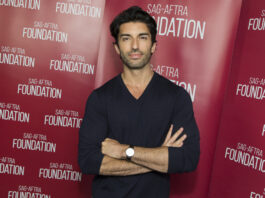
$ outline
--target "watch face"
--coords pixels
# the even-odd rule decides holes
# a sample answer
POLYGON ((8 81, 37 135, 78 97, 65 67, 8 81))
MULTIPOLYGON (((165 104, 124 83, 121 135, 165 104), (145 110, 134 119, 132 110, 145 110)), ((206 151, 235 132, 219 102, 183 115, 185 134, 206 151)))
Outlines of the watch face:
POLYGON ((129 148, 126 150, 126 154, 128 157, 132 157, 134 154, 134 149, 133 148, 129 148))

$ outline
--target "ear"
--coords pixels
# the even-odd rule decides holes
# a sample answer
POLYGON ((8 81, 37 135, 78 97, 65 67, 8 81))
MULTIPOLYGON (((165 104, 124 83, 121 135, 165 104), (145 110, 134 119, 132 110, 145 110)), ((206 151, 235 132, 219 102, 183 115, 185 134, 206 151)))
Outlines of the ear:
POLYGON ((151 53, 153 54, 155 52, 156 48, 156 42, 154 42, 151 48, 151 53))
POLYGON ((120 55, 120 51, 119 47, 117 43, 114 43, 114 47, 117 54, 120 55))

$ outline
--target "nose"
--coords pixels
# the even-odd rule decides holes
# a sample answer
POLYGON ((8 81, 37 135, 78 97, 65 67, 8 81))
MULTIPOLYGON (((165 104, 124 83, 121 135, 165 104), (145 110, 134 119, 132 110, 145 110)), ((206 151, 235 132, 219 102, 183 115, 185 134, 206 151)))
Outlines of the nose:
POLYGON ((133 39, 132 44, 132 49, 136 50, 136 48, 137 50, 139 46, 138 39, 133 39))

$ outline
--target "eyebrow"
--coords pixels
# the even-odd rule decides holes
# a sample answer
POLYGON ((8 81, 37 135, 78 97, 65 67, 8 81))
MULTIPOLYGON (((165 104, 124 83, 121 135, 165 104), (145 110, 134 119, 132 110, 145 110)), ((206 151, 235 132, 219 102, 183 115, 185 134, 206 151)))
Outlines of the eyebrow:
MULTIPOLYGON (((139 36, 146 36, 144 35, 149 36, 151 35, 148 33, 140 33, 139 36)), ((126 36, 131 37, 131 35, 129 34, 123 33, 125 34, 120 34, 120 37, 126 36)))
POLYGON ((127 36, 132 36, 129 34, 120 34, 120 37, 127 36))
POLYGON ((149 36, 151 35, 148 33, 140 33, 139 36, 146 36, 144 35, 149 36))

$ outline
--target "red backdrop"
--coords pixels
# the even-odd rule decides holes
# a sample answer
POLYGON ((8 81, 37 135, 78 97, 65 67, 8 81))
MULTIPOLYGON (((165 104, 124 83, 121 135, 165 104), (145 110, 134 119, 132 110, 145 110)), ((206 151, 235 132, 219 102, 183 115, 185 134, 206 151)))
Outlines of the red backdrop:
MULTIPOLYGON (((201 156, 198 168, 194 173, 171 175, 171 197, 204 198, 208 194, 217 135, 223 103, 230 67, 241 7, 241 0, 233 1, 204 0, 200 1, 168 0, 155 1, 147 0, 143 1, 103 0, 77 0, 45 1, 41 0, 23 1, 0 1, 0 87, 1 91, 0 100, 0 130, 1 134, 0 155, 0 197, 15 197, 20 194, 34 195, 41 194, 47 197, 88 197, 90 193, 91 177, 82 175, 77 163, 78 130, 83 117, 85 102, 91 91, 119 73, 122 69, 120 60, 113 49, 111 37, 109 31, 109 25, 114 16, 124 9, 132 5, 139 5, 156 19, 158 26, 158 47, 151 61, 154 70, 179 85, 184 87, 190 94, 193 101, 195 114, 201 134, 201 156)), ((246 34, 253 34, 245 48, 238 44, 235 53, 232 68, 244 73, 244 67, 238 66, 241 62, 247 63, 244 58, 250 62, 257 65, 263 60, 254 58, 257 46, 250 43, 262 32, 242 29, 242 15, 241 17, 237 43, 244 39, 246 34), (253 57, 248 57, 247 49, 253 51, 253 57)), ((254 9, 252 17, 260 18, 260 12, 265 13, 253 7, 262 5, 245 1, 241 14, 247 13, 243 10, 254 9)), ((256 73, 248 74, 238 83, 247 84, 251 77, 263 79, 260 69, 256 73)), ((236 143, 228 144, 221 139, 228 135, 220 136, 219 146, 234 148, 236 143)), ((213 193, 222 195, 222 188, 217 188, 213 176, 213 193)), ((220 134, 224 134, 223 127, 228 125, 223 118, 220 134)), ((234 106, 227 106, 227 99, 223 115, 234 106)), ((261 148, 259 145, 240 140, 240 142, 261 148)), ((235 96, 240 100, 246 100, 249 104, 249 98, 235 96)), ((215 167, 217 171, 221 169, 217 160, 215 167)), ((222 148, 218 146, 217 152, 224 154, 222 148)), ((257 192, 261 193, 261 189, 253 189, 257 192)), ((236 133, 232 138, 237 139, 236 133)))
POLYGON ((33 0, 31 1, 17 1, 13 4, 9 1, 0 1, 0 88, 1 92, 0 101, 0 124, 1 128, 0 159, 0 197, 19 197, 23 194, 37 197, 37 193, 51 197, 86 197, 90 192, 88 181, 81 173, 77 163, 77 154, 78 132, 83 115, 86 99, 94 87, 100 36, 101 23, 103 19, 105 0, 53 1, 33 0), (68 10, 72 6, 76 8, 74 12, 68 10))
POLYGON ((265 2, 261 0, 257 1, 243 1, 234 54, 233 57, 231 74, 224 105, 217 146, 210 190, 210 198, 217 198, 222 197, 230 198, 238 197, 261 198, 265 196, 265 179, 264 175, 265 171, 264 145, 265 135, 265 105, 264 101, 265 97, 265 73, 264 62, 265 42, 264 38, 265 22, 265 2))

